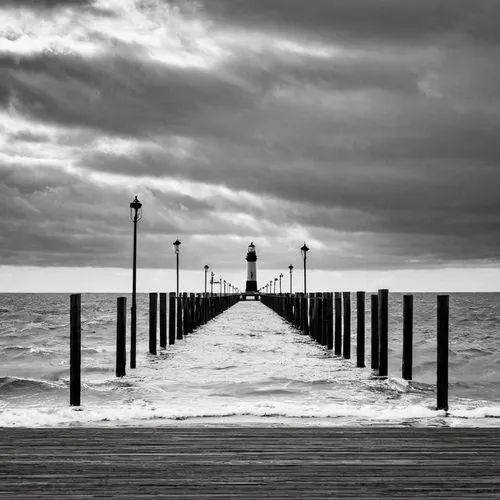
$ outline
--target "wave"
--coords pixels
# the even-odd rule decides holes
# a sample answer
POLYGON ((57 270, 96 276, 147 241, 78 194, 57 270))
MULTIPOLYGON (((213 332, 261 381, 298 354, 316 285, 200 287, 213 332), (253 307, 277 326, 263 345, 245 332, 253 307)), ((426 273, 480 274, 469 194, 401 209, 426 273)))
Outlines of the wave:
POLYGON ((9 409, 0 413, 0 426, 27 426, 32 427, 80 425, 111 425, 115 426, 150 425, 178 425, 183 423, 197 425, 243 425, 304 426, 317 425, 334 427, 347 425, 356 426, 374 425, 419 426, 497 426, 500 415, 500 406, 489 406, 474 408, 458 408, 447 413, 422 405, 408 406, 403 408, 396 406, 386 408, 369 406, 359 407, 344 405, 333 405, 309 407, 288 405, 261 405, 237 404, 220 407, 176 406, 171 405, 160 407, 156 405, 143 404, 131 406, 116 403, 91 407, 83 406, 77 410, 67 407, 9 409))
POLYGON ((35 393, 46 392, 55 390, 66 389, 66 384, 59 383, 36 379, 9 377, 0 377, 0 396, 16 396, 25 395, 31 393, 35 393))

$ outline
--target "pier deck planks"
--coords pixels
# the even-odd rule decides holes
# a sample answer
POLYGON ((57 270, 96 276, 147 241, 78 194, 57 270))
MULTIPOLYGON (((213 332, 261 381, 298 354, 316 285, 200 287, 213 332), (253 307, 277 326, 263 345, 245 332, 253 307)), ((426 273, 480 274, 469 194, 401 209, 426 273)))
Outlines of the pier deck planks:
POLYGON ((214 428, 160 428, 118 428, 0 429, 0 498, 153 498, 258 498, 264 495, 271 498, 383 497, 434 498, 500 498, 500 428, 260 428, 222 427, 214 428))

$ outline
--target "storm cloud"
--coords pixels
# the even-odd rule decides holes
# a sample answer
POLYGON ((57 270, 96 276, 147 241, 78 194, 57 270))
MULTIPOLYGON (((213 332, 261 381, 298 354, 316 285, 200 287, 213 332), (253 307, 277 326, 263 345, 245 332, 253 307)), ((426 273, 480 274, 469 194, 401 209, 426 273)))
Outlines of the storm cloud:
POLYGON ((129 0, 121 2, 25 1, 1 7, 9 22, 0 31, 0 201, 4 216, 1 237, 2 262, 14 265, 122 267, 129 264, 130 227, 126 205, 136 193, 144 204, 142 266, 165 267, 164 250, 179 236, 189 249, 184 263, 189 267, 200 267, 203 253, 217 255, 221 266, 236 267, 248 242, 255 239, 265 256, 265 266, 279 268, 306 239, 319 269, 384 269, 498 264, 500 240, 500 197, 500 149, 497 130, 500 116, 500 35, 494 24, 500 13, 497 3, 436 0, 313 0, 207 0, 203 2, 129 0), (43 25, 36 22, 35 9, 46 5, 43 25))

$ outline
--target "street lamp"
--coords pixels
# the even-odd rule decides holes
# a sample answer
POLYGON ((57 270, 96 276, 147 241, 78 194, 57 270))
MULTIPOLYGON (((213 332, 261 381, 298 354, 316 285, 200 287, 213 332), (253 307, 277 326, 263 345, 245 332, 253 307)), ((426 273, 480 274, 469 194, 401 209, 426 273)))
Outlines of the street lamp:
POLYGON ((180 248, 181 242, 177 239, 173 244, 174 250, 175 255, 176 253, 176 279, 177 289, 176 287, 177 293, 177 297, 179 294, 179 258, 180 248))
POLYGON ((205 294, 207 294, 207 274, 209 267, 210 266, 206 265, 204 267, 205 275, 204 273, 205 281, 205 294))
POLYGON ((136 368, 136 320, 137 316, 136 305, 136 274, 137 252, 137 222, 142 219, 142 205, 137 196, 134 199, 130 204, 130 220, 134 223, 133 240, 133 265, 132 288, 131 320, 131 336, 130 359, 130 368, 136 368))
POLYGON ((294 266, 290 264, 288 267, 289 268, 290 280, 290 294, 292 294, 292 275, 294 266))
POLYGON ((278 280, 278 278, 274 278, 274 286, 273 293, 276 294, 276 283, 278 280))
POLYGON ((211 296, 213 296, 213 291, 214 277, 214 273, 212 270, 211 274, 211 278, 210 282, 211 286, 211 296))
POLYGON ((309 250, 304 241, 304 244, 302 248, 301 246, 301 252, 303 257, 304 267, 304 292, 305 294, 307 290, 306 281, 306 265, 307 253, 309 250))
POLYGON ((282 279, 284 275, 282 274, 284 273, 280 273, 279 278, 279 292, 281 296, 282 290, 282 279))
POLYGON ((219 295, 222 296, 222 287, 223 281, 221 277, 219 280, 220 290, 220 291, 219 295))

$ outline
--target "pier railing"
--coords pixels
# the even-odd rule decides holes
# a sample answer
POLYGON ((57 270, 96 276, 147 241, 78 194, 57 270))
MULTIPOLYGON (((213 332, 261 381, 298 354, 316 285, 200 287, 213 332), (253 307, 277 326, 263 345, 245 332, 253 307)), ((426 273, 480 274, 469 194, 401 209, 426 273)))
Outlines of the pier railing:
MULTIPOLYGON (((299 330, 321 345, 346 359, 351 359, 351 292, 323 292, 322 293, 266 294, 261 295, 261 301, 299 330)), ((370 303, 371 323, 371 368, 380 378, 388 377, 388 333, 389 291, 381 288, 377 294, 372 294, 370 303)), ((437 295, 437 409, 448 411, 448 367, 449 321, 449 295, 437 295)), ((406 380, 412 380, 413 339, 413 295, 403 295, 403 321, 402 378, 406 380)), ((356 367, 365 368, 365 348, 366 294, 362 290, 355 293, 356 301, 356 367)))
MULTIPOLYGON (((174 292, 168 293, 159 293, 154 292, 149 294, 149 343, 148 350, 150 354, 157 354, 158 339, 157 334, 157 327, 159 323, 159 348, 164 349, 171 345, 192 333, 199 327, 222 313, 239 301, 239 294, 229 294, 219 295, 196 293, 183 293, 178 295, 174 292)), ((81 406, 81 339, 82 335, 81 320, 81 294, 73 294, 70 298, 70 406, 81 406)), ((127 297, 117 297, 116 342, 116 377, 122 377, 126 375, 126 349, 127 297)), ((135 344, 130 346, 132 352, 136 348, 135 344)), ((135 338, 130 340, 135 343, 135 338)))

